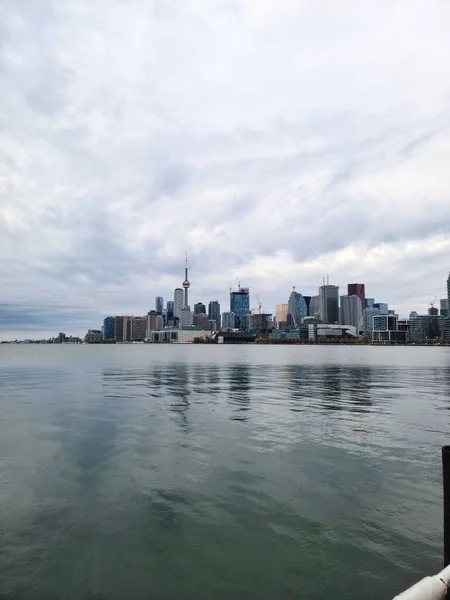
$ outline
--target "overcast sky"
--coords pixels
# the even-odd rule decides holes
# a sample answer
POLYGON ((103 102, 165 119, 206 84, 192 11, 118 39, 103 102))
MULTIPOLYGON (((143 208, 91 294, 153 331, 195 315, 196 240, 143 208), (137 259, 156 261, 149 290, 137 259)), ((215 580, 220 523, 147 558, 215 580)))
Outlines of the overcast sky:
POLYGON ((156 294, 170 300, 183 278, 185 248, 189 254, 192 304, 218 298, 224 311, 229 308, 228 290, 239 282, 250 287, 253 306, 257 293, 265 311, 273 312, 276 303, 286 302, 293 285, 304 294, 315 294, 326 273, 345 295, 347 282, 366 282, 366 295, 388 303, 404 317, 413 309, 424 313, 433 297, 445 297, 450 255, 450 3, 430 0, 323 1, 279 0, 122 0, 1 0, 0 5, 0 338, 83 333, 110 314, 144 314, 153 307, 156 294))

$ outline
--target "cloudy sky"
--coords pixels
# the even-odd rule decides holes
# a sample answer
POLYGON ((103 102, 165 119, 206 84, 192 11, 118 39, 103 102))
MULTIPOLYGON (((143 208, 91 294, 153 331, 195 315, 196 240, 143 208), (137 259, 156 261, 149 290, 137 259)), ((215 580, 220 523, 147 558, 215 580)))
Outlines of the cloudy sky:
POLYGON ((297 0, 1 0, 0 5, 0 338, 54 335, 60 331, 82 335, 109 314, 146 314, 158 293, 168 300, 182 280, 185 248, 190 254, 191 303, 218 299, 226 310, 229 286, 249 285, 254 306, 256 292, 267 312, 287 299, 293 285, 304 294, 314 294, 326 273, 344 295, 348 281, 366 282, 366 295, 387 302, 403 316, 413 309, 423 313, 434 296, 444 297, 450 262, 450 4, 445 0, 303 1, 297 0))

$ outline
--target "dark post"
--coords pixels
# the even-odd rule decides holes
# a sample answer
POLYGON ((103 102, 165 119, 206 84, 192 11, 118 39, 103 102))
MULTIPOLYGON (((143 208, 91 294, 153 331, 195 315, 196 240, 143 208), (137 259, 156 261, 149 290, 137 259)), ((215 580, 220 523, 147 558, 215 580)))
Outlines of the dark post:
POLYGON ((442 449, 443 483, 443 508, 444 544, 444 568, 450 564, 450 446, 443 446, 442 449))

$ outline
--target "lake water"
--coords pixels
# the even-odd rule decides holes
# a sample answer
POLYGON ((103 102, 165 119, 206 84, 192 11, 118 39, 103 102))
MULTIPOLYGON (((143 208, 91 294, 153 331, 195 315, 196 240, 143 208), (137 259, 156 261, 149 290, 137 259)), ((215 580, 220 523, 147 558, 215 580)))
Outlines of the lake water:
POLYGON ((0 345, 0 599, 258 599, 388 599, 423 576, 442 569, 442 496, 440 446, 450 442, 450 348, 325 347, 279 346, 30 346, 0 345))

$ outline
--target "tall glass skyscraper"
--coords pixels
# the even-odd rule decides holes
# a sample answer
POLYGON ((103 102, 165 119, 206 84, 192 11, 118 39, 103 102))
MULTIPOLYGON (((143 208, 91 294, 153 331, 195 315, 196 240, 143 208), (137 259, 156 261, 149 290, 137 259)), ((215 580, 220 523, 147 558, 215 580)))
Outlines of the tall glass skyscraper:
POLYGON ((221 325, 220 305, 217 300, 215 301, 210 301, 209 303, 208 312, 208 316, 209 320, 211 320, 215 321, 217 329, 218 328, 219 329, 221 325))
POLYGON ((319 290, 320 304, 320 317, 323 323, 330 324, 339 323, 339 286, 328 284, 320 286, 319 290))
POLYGON ((296 292, 294 287, 289 297, 288 304, 288 315, 291 315, 291 320, 296 327, 300 325, 304 317, 308 316, 308 307, 306 302, 304 298, 301 293, 296 292))
POLYGON ((114 339, 114 318, 113 316, 109 316, 104 319, 103 324, 103 339, 106 340, 110 340, 114 339))
POLYGON ((155 309, 157 313, 162 314, 163 312, 163 297, 159 296, 156 296, 155 301, 155 309))
POLYGON ((243 288, 239 286, 238 291, 230 291, 230 312, 235 313, 235 327, 242 330, 245 330, 247 323, 247 315, 250 314, 250 303, 249 288, 243 288))

